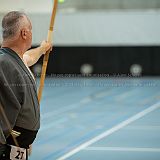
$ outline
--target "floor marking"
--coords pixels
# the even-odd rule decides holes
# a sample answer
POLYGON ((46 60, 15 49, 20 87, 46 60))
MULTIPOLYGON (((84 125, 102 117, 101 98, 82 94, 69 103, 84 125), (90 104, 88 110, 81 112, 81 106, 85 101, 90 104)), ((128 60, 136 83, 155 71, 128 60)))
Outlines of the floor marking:
POLYGON ((134 152, 160 152, 160 148, 145 148, 131 147, 88 147, 83 150, 96 151, 119 151, 134 152))
POLYGON ((146 125, 141 125, 137 126, 136 125, 132 126, 129 126, 125 127, 125 130, 160 130, 160 126, 159 125, 155 126, 154 125, 150 125, 144 126, 146 125))
POLYGON ((81 104, 86 104, 92 101, 92 98, 89 96, 85 98, 80 101, 81 104))
MULTIPOLYGON (((98 94, 96 94, 92 96, 91 95, 87 96, 82 99, 77 103, 71 104, 64 107, 55 111, 51 111, 47 113, 45 113, 41 115, 41 119, 47 119, 54 116, 59 115, 65 112, 67 112, 71 110, 73 110, 77 108, 81 107, 81 105, 84 105, 89 103, 95 100, 97 97, 96 97, 99 93, 98 94)), ((101 93, 105 93, 106 94, 102 96, 104 96, 108 94, 108 96, 111 95, 111 91, 102 91, 104 92, 99 92, 101 93)), ((100 98, 99 96, 98 98, 100 98)))
POLYGON ((153 100, 159 99, 160 97, 159 98, 160 92, 158 92, 152 96, 151 95, 149 99, 148 97, 144 99, 144 100, 140 102, 141 105, 145 105, 153 100))
POLYGON ((120 95, 116 96, 116 98, 114 98, 118 101, 121 101, 125 99, 130 96, 133 96, 133 94, 136 94, 135 90, 133 89, 130 91, 125 92, 120 95))
POLYGON ((77 153, 78 152, 89 146, 94 143, 110 135, 124 127, 133 122, 139 119, 149 113, 159 108, 160 108, 160 102, 157 102, 157 103, 142 111, 133 116, 117 125, 110 129, 106 131, 92 139, 82 144, 76 148, 67 153, 56 160, 65 160, 65 159, 70 157, 77 153))

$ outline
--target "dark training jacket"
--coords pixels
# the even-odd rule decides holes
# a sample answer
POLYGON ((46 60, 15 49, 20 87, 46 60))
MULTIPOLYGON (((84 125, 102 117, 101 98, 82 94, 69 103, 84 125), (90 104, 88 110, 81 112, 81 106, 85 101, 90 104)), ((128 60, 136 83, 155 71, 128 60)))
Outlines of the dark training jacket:
MULTIPOLYGON (((36 136, 38 130, 40 126, 40 113, 38 100, 37 95, 35 80, 33 78, 25 65, 19 56, 12 50, 8 48, 1 48, 0 51, 0 102, 3 108, 11 126, 11 128, 17 131, 21 132, 21 135, 17 138, 18 142, 21 147, 28 147, 34 140, 36 136)), ((13 139, 10 135, 8 127, 5 122, 4 118, 1 113, 0 116, 0 127, 3 132, 4 136, 2 136, 2 132, 0 137, 0 143, 5 141, 3 140, 5 139, 1 139, 5 137, 8 144, 10 144, 14 145, 13 139)))

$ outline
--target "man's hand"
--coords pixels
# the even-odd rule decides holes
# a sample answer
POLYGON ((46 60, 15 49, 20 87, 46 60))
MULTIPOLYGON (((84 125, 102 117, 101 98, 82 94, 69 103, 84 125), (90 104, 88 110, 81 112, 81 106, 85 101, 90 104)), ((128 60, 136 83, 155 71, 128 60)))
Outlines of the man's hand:
POLYGON ((40 46, 41 51, 43 54, 47 54, 46 53, 49 49, 51 52, 52 48, 52 44, 51 43, 46 41, 42 41, 41 45, 40 46))
POLYGON ((29 50, 28 51, 24 53, 23 58, 23 60, 28 67, 29 65, 29 67, 35 64, 42 55, 42 54, 46 54, 46 53, 49 49, 51 52, 52 48, 52 44, 46 41, 42 41, 41 45, 39 47, 29 50))

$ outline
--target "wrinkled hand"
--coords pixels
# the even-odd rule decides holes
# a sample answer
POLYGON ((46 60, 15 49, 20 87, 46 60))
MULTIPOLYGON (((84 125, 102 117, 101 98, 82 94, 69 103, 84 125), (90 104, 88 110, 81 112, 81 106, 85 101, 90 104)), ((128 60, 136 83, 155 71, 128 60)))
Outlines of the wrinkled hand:
POLYGON ((49 49, 51 52, 52 48, 52 44, 51 43, 46 41, 42 41, 41 46, 40 44, 41 51, 44 55, 49 49))

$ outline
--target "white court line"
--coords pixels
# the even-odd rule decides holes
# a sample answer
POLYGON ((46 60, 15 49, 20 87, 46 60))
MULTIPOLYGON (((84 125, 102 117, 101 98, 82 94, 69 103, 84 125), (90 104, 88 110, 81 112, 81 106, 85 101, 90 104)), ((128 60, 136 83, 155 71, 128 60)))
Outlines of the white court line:
POLYGON ((160 148, 141 148, 133 147, 135 148, 131 147, 88 147, 83 150, 96 151, 115 151, 130 152, 160 152, 160 148))
POLYGON ((125 99, 130 96, 134 96, 131 94, 136 94, 137 90, 136 91, 135 93, 135 89, 133 89, 133 90, 125 92, 120 95, 116 96, 116 98, 114 98, 118 101, 122 101, 121 100, 125 99))
POLYGON ((67 153, 56 160, 64 160, 72 156, 78 152, 82 150, 92 144, 110 135, 124 127, 133 122, 139 119, 149 113, 159 108, 160 108, 160 102, 157 103, 142 111, 133 116, 117 125, 110 129, 106 131, 92 139, 82 144, 76 148, 67 153))
POLYGON ((138 126, 134 125, 133 126, 129 126, 125 127, 125 130, 160 130, 160 125, 155 126, 153 125, 146 125, 148 126, 142 125, 138 126))

